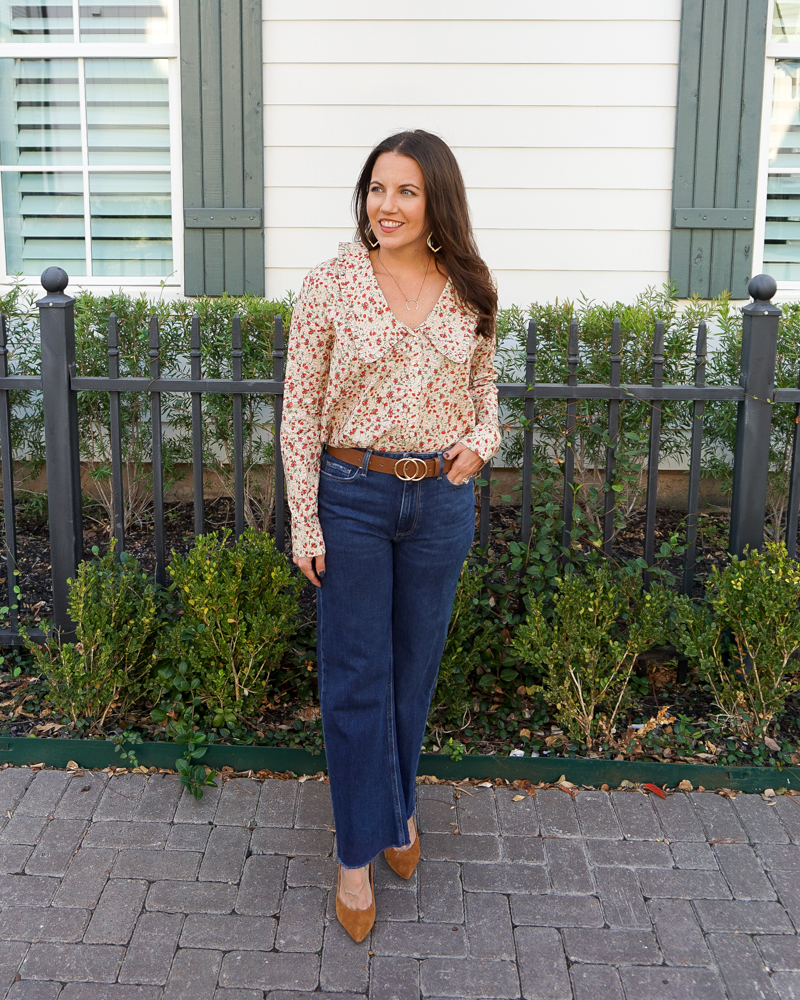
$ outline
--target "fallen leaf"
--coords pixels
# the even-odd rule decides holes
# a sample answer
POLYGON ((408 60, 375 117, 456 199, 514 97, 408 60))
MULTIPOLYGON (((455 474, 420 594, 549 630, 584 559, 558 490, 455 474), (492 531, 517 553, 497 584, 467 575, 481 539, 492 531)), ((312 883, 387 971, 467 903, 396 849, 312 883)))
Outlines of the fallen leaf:
POLYGON ((667 798, 663 790, 654 784, 650 783, 645 783, 642 787, 647 790, 657 795, 662 798, 667 798))
POLYGON ((513 796, 512 801, 515 802, 523 801, 527 796, 523 795, 517 795, 513 796))
POLYGON ((623 779, 620 783, 620 788, 634 788, 635 784, 627 779, 623 779))
POLYGON ((768 748, 774 752, 780 752, 780 745, 772 737, 766 736, 764 739, 764 743, 768 748))
POLYGON ((79 765, 73 760, 69 760, 66 766, 66 771, 75 771, 79 769, 79 765))
POLYGON ((684 791, 692 791, 693 787, 692 783, 686 779, 683 779, 678 785, 678 789, 684 791))
POLYGON ((524 728, 519 731, 520 737, 525 738, 531 738, 531 732, 528 728, 524 728))

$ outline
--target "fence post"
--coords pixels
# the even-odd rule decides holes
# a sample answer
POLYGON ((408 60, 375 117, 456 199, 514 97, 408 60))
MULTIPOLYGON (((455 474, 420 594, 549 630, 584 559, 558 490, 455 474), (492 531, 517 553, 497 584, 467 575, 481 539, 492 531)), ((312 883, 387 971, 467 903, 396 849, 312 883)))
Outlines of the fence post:
POLYGON ((59 267, 49 267, 42 273, 41 282, 48 294, 37 302, 40 319, 41 369, 44 412, 44 420, 54 629, 59 638, 68 640, 74 638, 75 625, 68 613, 68 578, 74 578, 82 555, 82 529, 81 484, 78 427, 77 396, 70 388, 70 376, 75 368, 74 299, 63 292, 69 282, 67 273, 59 267))
POLYGON ((745 398, 738 404, 729 549, 732 554, 741 556, 746 546, 753 550, 762 548, 766 510, 773 397, 776 366, 777 338, 781 310, 769 302, 778 287, 772 276, 760 274, 750 280, 748 290, 754 301, 743 308, 743 325, 740 384, 745 391, 745 398))

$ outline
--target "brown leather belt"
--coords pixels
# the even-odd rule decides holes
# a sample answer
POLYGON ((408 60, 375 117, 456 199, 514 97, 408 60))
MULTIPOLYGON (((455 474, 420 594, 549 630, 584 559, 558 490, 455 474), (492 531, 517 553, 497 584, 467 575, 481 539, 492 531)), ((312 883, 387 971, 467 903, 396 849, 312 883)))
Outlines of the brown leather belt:
MULTIPOLYGON (((394 475, 404 481, 418 481, 425 478, 438 476, 440 472, 440 462, 438 458, 426 459, 410 457, 406 458, 387 458, 373 452, 368 463, 368 470, 394 475)), ((332 457, 356 466, 363 465, 364 452, 357 449, 346 449, 327 447, 327 451, 332 457)), ((454 459, 445 459, 443 472, 447 473, 452 467, 454 459)))

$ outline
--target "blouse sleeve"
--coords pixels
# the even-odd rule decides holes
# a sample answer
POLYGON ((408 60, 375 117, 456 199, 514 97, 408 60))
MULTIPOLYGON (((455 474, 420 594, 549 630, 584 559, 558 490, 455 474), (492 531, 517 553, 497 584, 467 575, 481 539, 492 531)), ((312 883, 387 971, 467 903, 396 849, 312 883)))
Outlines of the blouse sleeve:
POLYGON ((470 379, 470 394, 474 406, 476 422, 475 428, 460 440, 486 462, 496 453, 501 443, 501 434, 498 419, 498 396, 496 384, 497 373, 494 366, 495 338, 481 337, 472 357, 470 379))
POLYGON ((281 437, 281 449, 287 483, 287 494, 292 520, 293 553, 297 557, 310 557, 324 554, 325 546, 318 516, 319 463, 322 446, 320 428, 320 420, 328 379, 331 354, 334 341, 334 327, 327 304, 326 288, 321 280, 311 275, 305 280, 294 309, 291 324, 285 377, 281 437))

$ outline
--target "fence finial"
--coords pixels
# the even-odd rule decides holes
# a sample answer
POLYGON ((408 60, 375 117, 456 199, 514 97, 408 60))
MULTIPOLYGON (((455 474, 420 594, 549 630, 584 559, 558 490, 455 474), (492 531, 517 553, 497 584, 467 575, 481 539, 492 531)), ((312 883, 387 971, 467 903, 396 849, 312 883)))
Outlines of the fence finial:
POLYGON ((50 294, 56 294, 64 292, 69 282, 69 278, 67 273, 63 268, 56 266, 50 266, 44 270, 41 276, 41 283, 45 290, 50 294))
POLYGON ((770 301, 777 291, 777 284, 775 280, 771 275, 765 274, 760 274, 753 277, 748 284, 748 291, 751 297, 757 301, 770 301))

